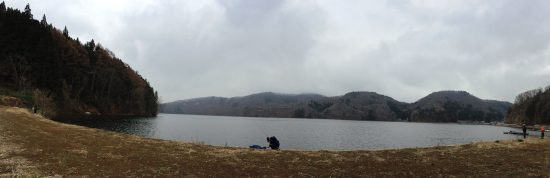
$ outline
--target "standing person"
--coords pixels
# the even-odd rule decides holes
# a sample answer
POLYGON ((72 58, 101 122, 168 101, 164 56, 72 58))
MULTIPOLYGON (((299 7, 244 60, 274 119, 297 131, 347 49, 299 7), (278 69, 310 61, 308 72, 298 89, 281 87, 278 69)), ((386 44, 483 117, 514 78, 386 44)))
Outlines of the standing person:
POLYGON ((522 126, 523 134, 525 140, 526 137, 527 132, 526 134, 526 132, 527 130, 525 122, 522 126))
POLYGON ((542 125, 540 129, 541 133, 541 139, 545 139, 544 138, 545 129, 542 125))

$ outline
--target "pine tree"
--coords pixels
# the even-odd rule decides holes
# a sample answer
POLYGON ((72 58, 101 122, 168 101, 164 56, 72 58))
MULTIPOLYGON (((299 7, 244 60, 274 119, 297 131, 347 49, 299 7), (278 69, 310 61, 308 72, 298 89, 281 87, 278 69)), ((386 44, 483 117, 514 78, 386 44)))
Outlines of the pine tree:
POLYGON ((68 38, 69 38, 69 33, 66 26, 65 26, 63 31, 63 35, 68 38))
POLYGON ((0 2, 0 13, 2 13, 6 11, 6 8, 5 3, 3 0, 1 4, 0 2))
POLYGON ((57 29, 48 24, 45 14, 41 19, 33 19, 29 4, 23 11, 5 7, 5 3, 0 0, 0 28, 0 86, 9 89, 27 91, 34 91, 27 93, 23 92, 25 105, 35 103, 40 106, 43 114, 54 117, 57 111, 65 111, 69 114, 80 114, 91 108, 97 108, 97 113, 115 114, 130 114, 138 116, 152 116, 157 114, 157 105, 154 101, 158 96, 151 87, 149 83, 120 59, 116 58, 109 50, 92 40, 80 47, 80 40, 63 37, 69 35, 67 28, 57 29))
POLYGON ((47 26, 48 25, 45 14, 44 13, 42 20, 40 22, 43 26, 47 26))
POLYGON ((24 14, 27 15, 28 18, 31 19, 33 18, 33 16, 31 12, 30 4, 27 4, 24 11, 24 14))
POLYGON ((86 43, 85 45, 84 43, 84 48, 85 48, 90 52, 91 52, 95 51, 96 45, 93 39, 91 41, 86 43))

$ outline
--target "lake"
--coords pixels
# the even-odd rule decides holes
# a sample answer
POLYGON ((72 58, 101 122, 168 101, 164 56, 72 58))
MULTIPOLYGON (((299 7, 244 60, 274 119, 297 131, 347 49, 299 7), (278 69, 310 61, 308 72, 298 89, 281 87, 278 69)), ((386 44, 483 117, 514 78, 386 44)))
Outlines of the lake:
POLYGON ((503 134, 503 132, 511 130, 520 131, 519 129, 487 125, 469 125, 450 123, 423 123, 401 122, 362 121, 315 119, 275 118, 259 118, 169 114, 160 114, 155 118, 125 119, 83 119, 57 120, 67 123, 152 138, 202 143, 211 145, 247 147, 254 144, 267 146, 266 136, 276 136, 281 143, 281 149, 312 150, 358 150, 437 146, 470 143, 470 142, 512 139, 520 138, 519 136, 503 134))

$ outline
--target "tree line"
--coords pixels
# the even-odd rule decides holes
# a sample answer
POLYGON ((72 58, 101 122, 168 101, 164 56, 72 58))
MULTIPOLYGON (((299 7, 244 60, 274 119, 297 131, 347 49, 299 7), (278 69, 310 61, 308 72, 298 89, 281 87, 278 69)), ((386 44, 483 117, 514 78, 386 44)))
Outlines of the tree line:
POLYGON ((505 120, 509 123, 514 123, 519 124, 523 123, 530 124, 550 124, 550 86, 546 86, 548 87, 530 90, 520 94, 517 96, 513 105, 508 111, 507 120, 505 120))
POLYGON ((42 21, 35 20, 28 4, 23 11, 12 8, 7 8, 3 1, 0 6, 0 88, 30 95, 33 99, 27 104, 39 106, 44 109, 48 108, 45 114, 52 116, 79 114, 87 112, 108 115, 154 116, 157 114, 158 94, 145 79, 120 59, 115 56, 113 52, 92 40, 83 44, 78 38, 74 39, 69 34, 66 26, 62 31, 47 22, 46 15, 42 15, 42 21))

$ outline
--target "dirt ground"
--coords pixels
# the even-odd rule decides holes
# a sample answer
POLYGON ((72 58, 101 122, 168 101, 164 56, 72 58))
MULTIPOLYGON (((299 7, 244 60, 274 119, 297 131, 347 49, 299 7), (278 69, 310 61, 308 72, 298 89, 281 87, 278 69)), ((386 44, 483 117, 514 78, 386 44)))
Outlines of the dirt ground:
POLYGON ((550 138, 542 139, 531 138, 523 141, 519 140, 477 143, 455 146, 369 151, 292 151, 257 150, 242 148, 219 147, 189 143, 144 138, 100 130, 59 123, 30 113, 24 109, 0 106, 0 177, 160 177, 550 177, 550 138))

